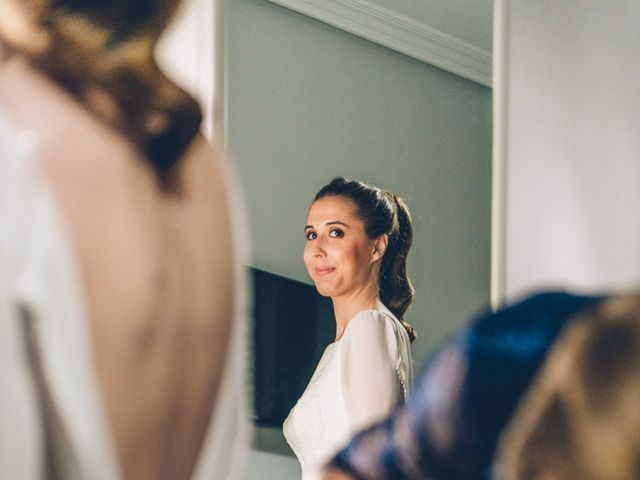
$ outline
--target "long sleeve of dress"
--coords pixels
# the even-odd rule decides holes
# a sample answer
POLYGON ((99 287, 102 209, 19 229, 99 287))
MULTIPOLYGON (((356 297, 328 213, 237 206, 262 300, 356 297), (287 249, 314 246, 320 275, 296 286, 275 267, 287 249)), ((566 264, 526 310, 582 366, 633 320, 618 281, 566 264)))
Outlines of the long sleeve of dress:
POLYGON ((392 320, 380 311, 370 310, 361 312, 349 322, 342 340, 341 361, 342 369, 341 380, 343 397, 349 423, 349 432, 353 434, 387 415, 401 397, 402 387, 397 373, 398 357, 398 333, 392 320))

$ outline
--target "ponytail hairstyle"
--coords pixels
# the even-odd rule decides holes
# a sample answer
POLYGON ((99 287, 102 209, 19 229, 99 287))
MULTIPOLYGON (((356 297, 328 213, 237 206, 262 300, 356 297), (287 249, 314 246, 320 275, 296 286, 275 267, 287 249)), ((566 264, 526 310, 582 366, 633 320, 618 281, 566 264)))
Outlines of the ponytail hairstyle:
POLYGON ((367 237, 372 240, 384 234, 388 235, 388 244, 382 259, 379 276, 379 292, 381 300, 402 323, 412 341, 417 337, 413 327, 402 318, 413 300, 415 293, 407 274, 406 259, 413 240, 413 233, 411 217, 405 201, 391 192, 354 180, 348 180, 342 177, 336 177, 316 194, 314 201, 322 198, 335 196, 347 198, 355 204, 357 217, 363 221, 367 237))
POLYGON ((0 45, 11 54, 21 55, 35 68, 46 75, 105 123, 125 136, 148 162, 153 170, 163 190, 177 192, 176 166, 199 129, 202 117, 198 104, 163 74, 153 58, 153 52, 159 38, 178 7, 178 0, 0 0, 0 45))

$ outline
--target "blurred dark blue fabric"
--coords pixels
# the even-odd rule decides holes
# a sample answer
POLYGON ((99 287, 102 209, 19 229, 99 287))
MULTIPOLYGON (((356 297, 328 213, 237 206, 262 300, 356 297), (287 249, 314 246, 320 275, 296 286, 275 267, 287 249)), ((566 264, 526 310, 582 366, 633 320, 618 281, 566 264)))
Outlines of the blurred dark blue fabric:
POLYGON ((357 435, 346 448, 335 457, 331 464, 362 480, 383 479, 490 479, 492 462, 498 438, 510 419, 521 397, 542 365, 553 343, 570 320, 579 321, 577 313, 593 306, 602 297, 588 297, 559 292, 549 292, 535 295, 497 312, 482 315, 441 348, 426 365, 406 404, 398 406, 388 419, 357 435))

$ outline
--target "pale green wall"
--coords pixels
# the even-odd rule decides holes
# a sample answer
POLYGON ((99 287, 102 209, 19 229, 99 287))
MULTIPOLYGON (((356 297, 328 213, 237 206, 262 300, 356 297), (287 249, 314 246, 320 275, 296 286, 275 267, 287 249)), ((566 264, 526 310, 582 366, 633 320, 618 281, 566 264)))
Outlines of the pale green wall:
POLYGON ((488 304, 490 269, 491 90, 264 0, 230 0, 227 5, 227 39, 226 128, 229 150, 240 174, 248 208, 252 243, 252 266, 309 282, 302 262, 303 230, 307 207, 315 192, 335 175, 355 177, 395 191, 407 197, 414 217, 415 243, 409 259, 410 274, 418 294, 408 317, 420 335, 413 348, 417 363, 421 363, 432 348, 476 310, 488 304))

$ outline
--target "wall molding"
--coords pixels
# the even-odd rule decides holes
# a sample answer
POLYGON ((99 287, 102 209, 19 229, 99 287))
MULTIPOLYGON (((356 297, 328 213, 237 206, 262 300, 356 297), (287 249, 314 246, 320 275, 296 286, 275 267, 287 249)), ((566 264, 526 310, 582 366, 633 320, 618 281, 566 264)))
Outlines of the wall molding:
POLYGON ((388 9, 371 3, 366 0, 268 0, 274 3, 298 12, 412 57, 490 88, 492 84, 492 54, 487 51, 388 9))

